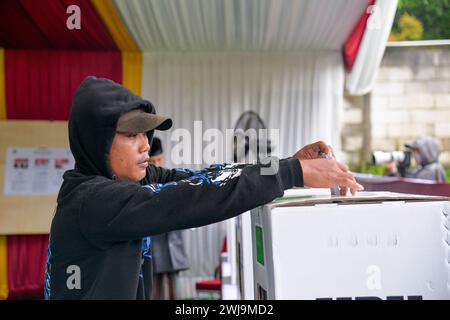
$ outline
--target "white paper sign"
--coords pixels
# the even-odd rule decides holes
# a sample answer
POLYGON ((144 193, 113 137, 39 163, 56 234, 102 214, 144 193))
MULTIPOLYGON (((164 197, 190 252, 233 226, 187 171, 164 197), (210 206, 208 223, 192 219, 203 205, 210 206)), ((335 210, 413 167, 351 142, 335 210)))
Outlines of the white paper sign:
POLYGON ((57 194, 63 181, 62 176, 66 170, 73 169, 75 161, 69 149, 61 148, 8 148, 6 159, 4 187, 4 195, 52 195, 57 194))

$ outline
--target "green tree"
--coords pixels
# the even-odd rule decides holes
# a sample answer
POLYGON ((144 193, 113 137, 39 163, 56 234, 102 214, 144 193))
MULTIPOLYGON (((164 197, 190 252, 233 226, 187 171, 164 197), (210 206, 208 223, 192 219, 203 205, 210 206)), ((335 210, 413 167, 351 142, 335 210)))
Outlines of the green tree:
MULTIPOLYGON (((392 33, 394 38, 402 33, 401 20, 405 13, 418 19, 423 24, 423 35, 422 39, 450 39, 450 0, 399 0, 396 14, 392 30, 392 33)), ((400 38, 399 40, 404 40, 400 38)))
POLYGON ((389 39, 391 41, 417 40, 421 40, 423 37, 423 26, 421 22, 415 17, 405 12, 400 18, 398 24, 400 31, 399 33, 392 32, 389 39))

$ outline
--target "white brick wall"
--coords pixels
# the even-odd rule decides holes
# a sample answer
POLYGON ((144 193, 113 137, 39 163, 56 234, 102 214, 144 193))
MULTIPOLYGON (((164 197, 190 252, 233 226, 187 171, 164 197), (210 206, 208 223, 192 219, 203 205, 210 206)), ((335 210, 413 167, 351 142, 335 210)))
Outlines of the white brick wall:
POLYGON ((450 122, 444 122, 446 121, 440 123, 436 123, 435 126, 435 136, 442 138, 446 138, 450 137, 450 122))
POLYGON ((378 79, 383 80, 408 80, 412 78, 413 77, 413 73, 411 69, 412 68, 404 67, 387 67, 379 70, 378 77, 378 79))
POLYGON ((435 99, 433 95, 429 94, 424 94, 421 93, 417 94, 411 94, 400 96, 389 96, 389 107, 392 108, 433 108, 435 99))
POLYGON ((421 93, 428 94, 429 92, 429 82, 427 81, 418 81, 414 82, 406 82, 405 85, 405 94, 416 94, 421 93))
POLYGON ((373 90, 372 92, 376 95, 383 95, 387 96, 394 95, 402 95, 404 92, 404 83, 398 82, 377 82, 374 86, 373 90))
POLYGON ((441 80, 435 81, 430 81, 428 84, 430 92, 434 94, 448 94, 450 91, 450 79, 446 81, 441 80))
POLYGON ((411 123, 418 124, 423 124, 427 123, 432 124, 434 123, 436 125, 441 123, 446 124, 450 127, 450 110, 440 111, 442 110, 433 110, 432 112, 428 111, 420 110, 415 110, 414 112, 410 112, 411 118, 411 123))
POLYGON ((436 107, 441 108, 450 108, 450 94, 440 94, 435 96, 435 103, 436 107))
POLYGON ((373 124, 381 125, 391 123, 400 124, 405 123, 409 123, 411 120, 411 113, 406 110, 385 111, 377 110, 372 109, 371 119, 373 124))
POLYGON ((373 151, 386 151, 395 150, 396 148, 396 142, 392 139, 383 139, 373 138, 372 141, 372 147, 373 151))
POLYGON ((441 153, 440 158, 440 162, 444 164, 446 163, 450 163, 450 153, 449 151, 445 151, 441 153))
POLYGON ((389 96, 371 95, 371 105, 372 109, 381 110, 385 109, 389 107, 389 101, 390 97, 389 96))
POLYGON ((410 137, 412 138, 425 135, 433 135, 434 133, 433 128, 428 124, 397 124, 389 123, 385 126, 387 126, 387 133, 388 137, 393 138, 405 138, 410 137))
POLYGON ((383 124, 378 124, 372 123, 372 138, 387 138, 387 127, 383 124))
POLYGON ((436 71, 434 67, 421 67, 423 68, 419 68, 417 73, 416 73, 414 78, 418 80, 428 80, 436 78, 436 71))
POLYGON ((354 136, 352 137, 348 137, 344 139, 344 144, 346 147, 346 151, 357 151, 361 149, 362 147, 363 141, 362 136, 354 136))
POLYGON ((354 108, 350 109, 344 110, 343 114, 343 118, 344 118, 346 123, 349 124, 354 124, 361 123, 362 121, 362 111, 361 109, 354 108))
POLYGON ((450 67, 448 66, 446 67, 442 67, 437 69, 437 75, 436 73, 437 78, 448 79, 450 79, 450 67))
MULTIPOLYGON (((404 47, 402 48, 387 48, 374 87, 370 94, 371 142, 372 150, 395 150, 403 147, 404 143, 410 142, 423 135, 431 135, 441 142, 445 141, 441 161, 450 168, 450 47, 441 47, 436 49, 404 47)), ((351 162, 358 158, 365 141, 362 140, 364 127, 363 118, 364 99, 351 98, 346 99, 346 105, 343 116, 343 127, 351 125, 353 130, 344 130, 348 136, 342 136, 343 148, 351 162), (353 129, 359 126, 361 128, 359 133, 353 129)))

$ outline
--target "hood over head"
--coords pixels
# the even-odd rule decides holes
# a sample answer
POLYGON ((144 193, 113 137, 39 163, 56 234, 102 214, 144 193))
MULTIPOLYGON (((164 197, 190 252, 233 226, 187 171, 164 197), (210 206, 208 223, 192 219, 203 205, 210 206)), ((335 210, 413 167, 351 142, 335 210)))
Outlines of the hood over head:
MULTIPOLYGON (((152 114, 157 114, 154 105, 150 102, 134 94, 129 90, 122 86, 108 79, 98 78, 89 76, 82 82, 75 95, 71 108, 69 118, 69 135, 70 147, 75 160, 75 169, 85 175, 101 175, 110 178, 114 177, 109 161, 109 154, 113 139, 116 133, 117 124, 121 115, 134 109, 141 108, 146 112, 152 114)), ((154 130, 149 130, 147 134, 150 143, 152 141, 154 130)), ((166 125, 165 128, 171 127, 166 125)))
POLYGON ((437 141, 433 138, 429 136, 425 136, 417 139, 411 144, 405 144, 406 147, 419 150, 421 162, 420 165, 425 166, 431 163, 438 162, 440 153, 441 152, 440 147, 437 141))

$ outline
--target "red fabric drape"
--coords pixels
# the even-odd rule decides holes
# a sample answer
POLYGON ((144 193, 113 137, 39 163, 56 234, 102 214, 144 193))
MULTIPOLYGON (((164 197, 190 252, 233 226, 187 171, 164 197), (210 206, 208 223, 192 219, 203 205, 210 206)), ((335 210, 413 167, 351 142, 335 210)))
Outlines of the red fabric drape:
POLYGON ((19 235, 17 236, 8 236, 7 241, 7 255, 9 299, 39 299, 43 298, 44 279, 46 258, 46 253, 49 235, 19 235))
POLYGON ((82 80, 89 75, 108 78, 119 83, 122 83, 122 64, 120 52, 90 51, 35 50, 18 50, 6 49, 5 54, 5 75, 7 119, 54 120, 67 120, 72 100, 75 92, 82 80))
POLYGON ((22 6, 20 2, 15 0, 4 0, 0 2, 0 47, 5 47, 24 48, 26 47, 35 48, 49 47, 48 41, 39 29, 34 24, 27 14, 26 10, 22 6))
POLYGON ((360 19, 346 40, 344 45, 343 52, 344 64, 346 71, 350 72, 356 59, 358 52, 364 33, 366 29, 367 21, 370 15, 370 10, 367 9, 374 4, 376 0, 368 0, 368 6, 365 10, 360 19))
POLYGON ((0 47, 13 48, 44 48, 67 49, 102 50, 118 50, 118 49, 107 28, 89 0, 0 0, 0 47), (66 13, 67 8, 71 5, 77 5, 80 9, 80 13, 81 28, 71 30, 67 28, 66 23, 71 14, 66 13))

